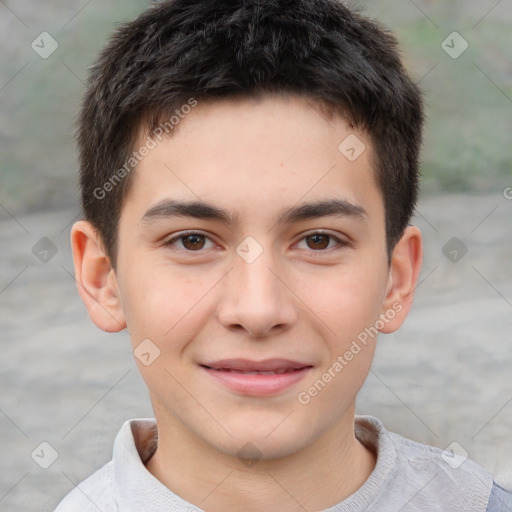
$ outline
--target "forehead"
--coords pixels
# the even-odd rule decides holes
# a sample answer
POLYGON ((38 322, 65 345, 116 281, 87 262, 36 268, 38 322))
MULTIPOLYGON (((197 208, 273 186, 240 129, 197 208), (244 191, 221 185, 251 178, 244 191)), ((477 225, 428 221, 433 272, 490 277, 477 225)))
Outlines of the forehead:
MULTIPOLYGON (((309 99, 291 95, 286 97, 276 96, 198 102, 196 106, 174 120, 176 129, 169 135, 153 139, 156 144, 138 164, 128 199, 143 213, 167 199, 207 202, 231 213, 239 221, 257 210, 262 217, 272 209, 283 217, 283 206, 297 204, 302 200, 315 201, 338 199, 367 210, 383 208, 382 199, 375 180, 373 150, 368 137, 364 133, 354 130, 340 116, 329 120, 316 103, 309 99)), ((142 147, 146 139, 141 135, 135 147, 142 147)))

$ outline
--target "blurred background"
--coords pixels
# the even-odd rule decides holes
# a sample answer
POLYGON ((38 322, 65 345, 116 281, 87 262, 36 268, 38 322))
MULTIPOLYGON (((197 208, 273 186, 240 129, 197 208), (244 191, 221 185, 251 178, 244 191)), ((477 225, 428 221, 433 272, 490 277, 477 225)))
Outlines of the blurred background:
MULTIPOLYGON (((444 448, 450 445, 491 470, 500 484, 512 488, 512 338, 512 2, 508 0, 378 0, 346 2, 391 27, 400 40, 404 61, 413 79, 424 89, 428 116, 422 162, 422 193, 415 220, 425 236, 425 260, 415 306, 400 332, 380 338, 373 370, 358 400, 359 413, 379 416, 388 428, 416 440, 444 448)), ((69 244, 69 229, 79 214, 76 155, 72 132, 88 70, 107 38, 119 23, 133 18, 150 4, 145 0, 46 0, 0 0, 0 415, 0 510, 52 511, 59 500, 79 482, 110 459, 113 439, 125 419, 152 415, 147 393, 135 366, 126 332, 106 334, 93 327, 76 290, 69 244)))

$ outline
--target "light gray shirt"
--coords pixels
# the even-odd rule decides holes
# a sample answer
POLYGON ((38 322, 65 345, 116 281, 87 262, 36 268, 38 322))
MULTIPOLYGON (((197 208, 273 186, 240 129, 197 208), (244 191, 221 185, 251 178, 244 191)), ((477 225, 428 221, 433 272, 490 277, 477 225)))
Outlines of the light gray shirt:
MULTIPOLYGON (((444 452, 437 448, 412 441, 394 433, 388 432, 379 420, 371 416, 356 416, 355 427, 356 438, 377 454, 376 466, 362 487, 346 499, 322 512, 361 512, 365 511, 386 512, 497 512, 512 510, 512 495, 495 485, 491 474, 481 466, 456 454, 444 452)), ((69 493, 56 508, 55 512, 194 512, 203 510, 186 501, 167 488, 148 471, 144 465, 155 451, 157 444, 157 429, 155 419, 132 419, 124 423, 115 440, 112 459, 69 493)))

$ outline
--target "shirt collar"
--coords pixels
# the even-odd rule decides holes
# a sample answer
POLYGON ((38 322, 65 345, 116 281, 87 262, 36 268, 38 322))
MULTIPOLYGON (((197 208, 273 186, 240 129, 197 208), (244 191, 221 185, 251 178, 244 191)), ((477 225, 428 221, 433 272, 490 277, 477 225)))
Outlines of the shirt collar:
MULTIPOLYGON (((151 474, 144 465, 155 452, 157 444, 157 429, 156 420, 152 418, 131 419, 124 423, 115 440, 113 452, 114 489, 118 510, 144 512, 192 512, 201 510, 175 494, 151 474)), ((385 481, 391 478, 396 464, 397 453, 393 443, 380 420, 371 416, 356 416, 355 427, 356 437, 367 447, 379 455, 373 472, 363 486, 355 493, 341 503, 323 512, 340 512, 360 510, 374 499, 385 481)))
POLYGON ((148 471, 144 464, 154 453, 157 443, 157 427, 155 419, 146 418, 130 420, 124 423, 115 440, 113 454, 114 487, 115 497, 119 510, 125 511, 150 512, 192 512, 201 510, 178 496, 166 487, 148 471))

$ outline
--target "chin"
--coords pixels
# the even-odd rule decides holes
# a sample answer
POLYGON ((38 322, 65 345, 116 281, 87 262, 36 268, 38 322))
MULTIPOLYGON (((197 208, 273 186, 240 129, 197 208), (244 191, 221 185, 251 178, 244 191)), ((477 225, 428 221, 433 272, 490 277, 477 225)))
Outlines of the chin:
POLYGON ((278 418, 274 415, 270 415, 263 419, 264 414, 260 413, 253 417, 238 420, 235 426, 231 423, 225 425, 226 430, 234 437, 227 439, 227 436, 223 436, 223 442, 219 449, 230 455, 239 458, 247 456, 266 460, 280 458, 288 456, 300 450, 310 442, 312 436, 304 429, 305 425, 300 425, 295 422, 293 423, 286 418, 286 414, 280 414, 278 418))

